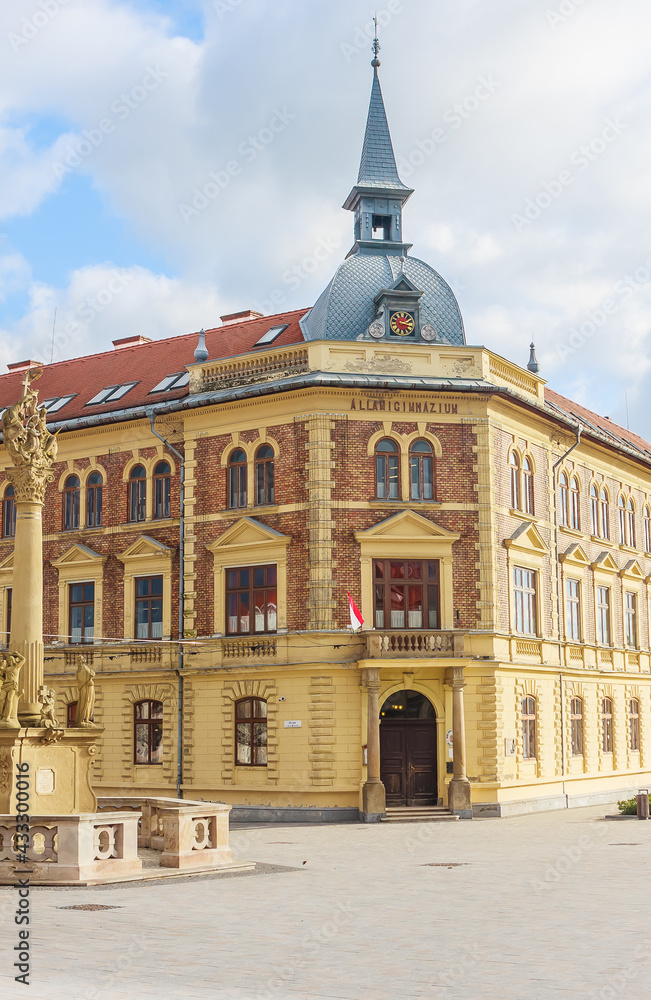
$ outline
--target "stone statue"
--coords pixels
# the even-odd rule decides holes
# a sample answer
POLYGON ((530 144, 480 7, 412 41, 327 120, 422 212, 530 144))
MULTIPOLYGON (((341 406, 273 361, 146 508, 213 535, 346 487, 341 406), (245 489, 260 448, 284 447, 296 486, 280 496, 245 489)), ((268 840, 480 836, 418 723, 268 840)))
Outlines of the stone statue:
POLYGON ((23 691, 19 688, 18 681, 19 674, 26 658, 19 653, 13 652, 2 656, 0 662, 0 729, 20 729, 21 725, 17 718, 18 703, 23 691))
POLYGON ((39 692, 41 696, 41 714, 39 726, 42 728, 48 728, 55 729, 59 728, 59 724, 55 717, 55 690, 42 685, 39 692))
POLYGON ((74 726, 78 728, 97 728, 91 720, 93 714, 95 699, 95 686, 94 682, 95 672, 88 663, 84 655, 80 654, 77 658, 77 669, 78 701, 74 726))
POLYGON ((25 379, 23 398, 18 402, 7 407, 2 416, 3 440, 15 469, 9 472, 8 477, 15 487, 17 499, 43 501, 46 484, 53 479, 52 466, 56 458, 58 446, 57 438, 47 430, 47 412, 45 407, 38 408, 38 394, 29 383, 39 377, 42 372, 27 371, 25 379))

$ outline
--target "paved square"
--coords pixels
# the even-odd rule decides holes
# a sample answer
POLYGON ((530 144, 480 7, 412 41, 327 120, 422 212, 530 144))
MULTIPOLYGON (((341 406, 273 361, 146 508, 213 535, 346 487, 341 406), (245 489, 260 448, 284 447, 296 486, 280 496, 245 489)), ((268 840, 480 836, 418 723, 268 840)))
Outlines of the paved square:
POLYGON ((651 823, 602 821, 610 806, 500 820, 479 820, 458 823, 256 827, 234 829, 231 840, 238 856, 261 862, 261 872, 101 888, 33 890, 33 963, 30 989, 13 982, 11 950, 17 937, 13 921, 13 889, 1 889, 0 995, 6 1000, 108 1000, 146 998, 217 1000, 407 1000, 414 998, 585 1000, 648 997, 651 968, 651 928, 649 923, 651 823), (81 903, 117 907, 104 910, 64 909, 81 903))

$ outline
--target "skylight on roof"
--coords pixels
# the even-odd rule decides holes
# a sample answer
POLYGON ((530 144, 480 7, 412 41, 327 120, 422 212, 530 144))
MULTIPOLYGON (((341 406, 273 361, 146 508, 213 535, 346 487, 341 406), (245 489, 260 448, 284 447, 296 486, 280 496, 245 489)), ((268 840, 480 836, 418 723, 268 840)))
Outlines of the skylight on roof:
POLYGON ((58 397, 54 397, 43 402, 43 406, 47 409, 48 414, 57 412, 63 408, 64 406, 78 395, 77 393, 58 397))
POLYGON ((151 388, 150 393, 157 392, 163 392, 186 387, 189 383, 189 372, 184 372, 172 374, 167 376, 152 389, 151 388))
POLYGON ((130 382, 125 384, 106 387, 94 396, 86 405, 97 405, 115 401, 120 399, 128 393, 133 388, 140 382, 130 382))
POLYGON ((287 328, 288 324, 284 324, 270 328, 255 344, 254 346, 259 346, 269 344, 271 343, 287 328))

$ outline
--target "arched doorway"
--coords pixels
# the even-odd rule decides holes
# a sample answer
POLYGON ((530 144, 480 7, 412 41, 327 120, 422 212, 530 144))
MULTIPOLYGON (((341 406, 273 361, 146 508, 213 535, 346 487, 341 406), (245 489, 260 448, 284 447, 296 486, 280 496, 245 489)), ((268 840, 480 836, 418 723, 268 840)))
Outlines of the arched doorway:
POLYGON ((429 806, 437 804, 436 715, 433 705, 424 695, 412 690, 402 690, 388 697, 382 706, 380 713, 380 749, 381 779, 385 787, 387 806, 429 806))

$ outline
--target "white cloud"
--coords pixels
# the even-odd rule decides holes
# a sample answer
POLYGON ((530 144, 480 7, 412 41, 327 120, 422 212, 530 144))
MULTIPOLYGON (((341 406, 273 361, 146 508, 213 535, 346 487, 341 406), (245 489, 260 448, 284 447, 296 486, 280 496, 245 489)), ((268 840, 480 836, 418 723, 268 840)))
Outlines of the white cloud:
MULTIPOLYGON (((266 0, 243 0, 221 14, 205 0, 205 39, 198 43, 174 34, 171 21, 123 0, 69 0, 34 39, 14 52, 7 42, 0 63, 0 141, 0 210, 13 213, 33 211, 59 184, 50 163, 107 117, 115 127, 72 168, 88 174, 112 211, 167 260, 178 280, 152 275, 128 261, 134 279, 114 307, 122 329, 159 323, 157 335, 201 325, 218 299, 224 311, 282 297, 282 309, 313 302, 352 241, 352 218, 339 209, 356 176, 370 84, 370 47, 346 59, 342 50, 370 17, 367 0, 266 0), (340 245, 296 283, 285 279, 324 239, 340 245), (43 144, 31 137, 29 119, 55 115, 62 127, 43 144), (211 174, 230 179, 196 214, 184 220, 179 206, 215 189, 211 174), (116 110, 152 69, 161 79, 126 113, 116 110), (154 297, 177 303, 172 325, 154 297), (270 137, 265 131, 279 110, 285 124, 270 137)), ((438 127, 445 136, 407 178, 416 191, 405 211, 405 237, 457 289, 469 338, 526 363, 529 340, 535 338, 544 373, 563 392, 576 385, 594 408, 629 389, 641 401, 651 388, 646 358, 649 345, 650 286, 643 283, 569 359, 558 355, 574 324, 581 324, 651 252, 648 226, 651 204, 646 165, 651 155, 648 44, 651 10, 646 0, 630 0, 624 5, 585 3, 553 30, 546 13, 561 6, 553 1, 404 0, 382 37, 382 82, 397 155, 405 158, 438 127), (561 171, 570 171, 571 181, 520 230, 511 218, 553 186, 561 171), (472 98, 481 79, 494 80, 493 93, 474 106, 472 98), (626 126, 601 149, 600 136, 610 119, 626 126)), ((84 280, 100 288, 106 272, 77 261, 67 289, 32 288, 31 311, 13 333, 46 346, 55 298, 62 314, 84 295, 84 280)), ((0 42, 21 23, 29 4, 13 2, 0 9, 0 42)), ((100 315, 93 321, 107 343, 116 323, 100 315)), ((651 435, 651 419, 640 404, 634 415, 640 429, 651 435)))

